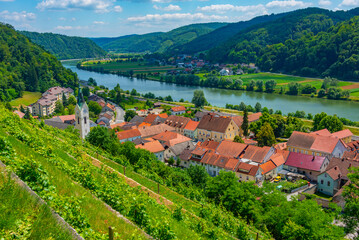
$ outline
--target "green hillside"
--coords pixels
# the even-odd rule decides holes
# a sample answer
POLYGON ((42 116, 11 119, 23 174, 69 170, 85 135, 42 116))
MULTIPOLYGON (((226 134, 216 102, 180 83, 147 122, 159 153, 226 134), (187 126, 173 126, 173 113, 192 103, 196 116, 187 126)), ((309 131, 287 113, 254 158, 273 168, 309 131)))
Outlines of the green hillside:
POLYGON ((249 27, 257 24, 261 24, 267 22, 272 21, 283 16, 288 13, 282 13, 280 14, 275 14, 256 17, 248 21, 242 21, 235 23, 230 23, 227 25, 219 28, 207 34, 200 36, 189 42, 182 45, 175 45, 168 50, 168 54, 179 53, 191 54, 208 50, 224 42, 235 35, 239 32, 249 27))
POLYGON ((0 101, 8 101, 22 96, 22 91, 43 92, 53 86, 59 85, 69 87, 76 87, 78 84, 78 78, 76 74, 69 70, 63 67, 61 63, 52 55, 39 46, 34 44, 21 34, 15 31, 13 27, 7 24, 0 24, 0 101))
POLYGON ((186 26, 181 27, 168 32, 162 32, 152 33, 141 35, 132 35, 115 38, 92 38, 93 41, 107 51, 111 51, 120 53, 131 52, 143 52, 147 51, 154 52, 162 52, 166 51, 170 47, 181 45, 187 43, 198 37, 206 34, 216 29, 227 25, 227 23, 205 23, 203 24, 194 24, 186 26))
MULTIPOLYGON (((115 230, 115 239, 143 239, 148 237, 144 232, 157 239, 231 239, 238 238, 239 233, 245 233, 254 238, 259 233, 259 239, 270 239, 268 235, 246 224, 243 220, 236 218, 233 214, 211 204, 203 202, 204 206, 169 189, 159 177, 161 195, 157 194, 157 184, 146 177, 147 173, 144 166, 148 164, 159 167, 166 171, 172 170, 155 159, 154 155, 144 150, 136 149, 126 143, 125 148, 119 147, 116 151, 124 151, 120 156, 107 158, 103 157, 106 153, 87 143, 82 143, 77 134, 52 128, 36 120, 22 120, 6 110, 0 104, 0 160, 5 164, 33 189, 53 209, 82 236, 86 239, 108 239, 108 227, 112 226, 115 230), (123 166, 118 163, 126 164, 126 178, 123 174, 123 166), (133 159, 142 161, 132 167, 133 159), (129 146, 132 151, 127 151, 129 146)), ((8 227, 0 224, 0 233, 9 231, 8 227)), ((28 221, 27 226, 32 230, 32 223, 28 221)), ((181 183, 181 175, 177 174, 178 179, 181 183)), ((182 182, 184 188, 188 183, 182 182)), ((31 211, 24 208, 25 213, 31 211)), ((107 141, 101 141, 105 146, 107 141)))
POLYGON ((23 31, 19 32, 27 37, 33 42, 41 46, 59 59, 71 59, 92 58, 101 57, 106 55, 106 51, 105 51, 98 46, 91 40, 87 38, 79 37, 72 37, 64 35, 49 33, 42 33, 23 31))

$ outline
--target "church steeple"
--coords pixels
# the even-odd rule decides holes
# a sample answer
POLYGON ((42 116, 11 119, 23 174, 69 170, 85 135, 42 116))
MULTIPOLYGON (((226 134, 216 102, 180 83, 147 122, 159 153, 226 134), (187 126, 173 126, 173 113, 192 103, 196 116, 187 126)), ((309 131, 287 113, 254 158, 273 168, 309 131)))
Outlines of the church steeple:
POLYGON ((77 98, 77 102, 75 110, 75 120, 76 118, 75 128, 79 130, 81 138, 83 139, 87 136, 90 131, 90 125, 89 110, 85 100, 84 99, 81 87, 79 87, 78 95, 77 98))

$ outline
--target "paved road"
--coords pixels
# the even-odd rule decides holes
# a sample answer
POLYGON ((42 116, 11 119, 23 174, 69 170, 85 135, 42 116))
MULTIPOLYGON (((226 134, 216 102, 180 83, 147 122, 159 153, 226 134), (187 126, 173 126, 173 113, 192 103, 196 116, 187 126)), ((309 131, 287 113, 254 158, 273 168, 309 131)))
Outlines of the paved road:
POLYGON ((117 114, 116 115, 115 124, 124 122, 124 118, 125 112, 121 107, 117 106, 116 105, 116 110, 117 114))

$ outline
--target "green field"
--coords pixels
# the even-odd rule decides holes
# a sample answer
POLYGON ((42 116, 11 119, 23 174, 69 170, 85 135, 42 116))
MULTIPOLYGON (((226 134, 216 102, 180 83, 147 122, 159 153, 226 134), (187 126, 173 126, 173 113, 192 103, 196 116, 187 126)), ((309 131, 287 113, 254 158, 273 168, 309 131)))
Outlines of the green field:
POLYGON ((41 98, 41 93, 39 92, 32 92, 24 91, 23 93, 23 97, 19 98, 16 99, 10 102, 11 106, 16 107, 23 105, 27 106, 34 103, 40 98, 41 98))
POLYGON ((97 64, 97 62, 95 61, 89 61, 82 63, 82 66, 90 66, 94 68, 101 68, 105 71, 118 72, 116 71, 125 72, 133 70, 134 74, 139 73, 152 73, 156 72, 163 73, 177 68, 171 66, 167 66, 147 65, 146 63, 142 62, 112 62, 108 61, 106 62, 102 61, 101 64, 97 64))

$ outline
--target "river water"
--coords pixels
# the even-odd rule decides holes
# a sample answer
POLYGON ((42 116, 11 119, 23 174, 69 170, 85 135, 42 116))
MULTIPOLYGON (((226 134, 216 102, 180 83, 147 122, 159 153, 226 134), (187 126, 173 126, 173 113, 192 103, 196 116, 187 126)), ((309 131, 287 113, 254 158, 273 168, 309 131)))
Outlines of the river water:
POLYGON ((170 95, 176 101, 182 99, 191 101, 194 90, 199 89, 203 90, 206 98, 209 103, 215 106, 224 107, 226 103, 238 105, 243 101, 245 104, 254 106, 259 101, 263 107, 271 108, 275 110, 280 110, 284 113, 293 112, 297 110, 302 110, 308 113, 314 114, 324 112, 331 115, 335 114, 340 117, 344 117, 354 121, 359 121, 359 102, 341 101, 304 97, 262 93, 256 92, 252 92, 201 87, 197 86, 185 86, 168 83, 147 80, 133 79, 112 74, 103 74, 77 69, 74 62, 63 62, 64 66, 70 69, 78 74, 80 80, 87 80, 91 77, 95 79, 99 85, 103 85, 111 89, 120 84, 121 89, 128 90, 136 89, 140 94, 144 93, 151 92, 158 96, 164 97, 170 95))

